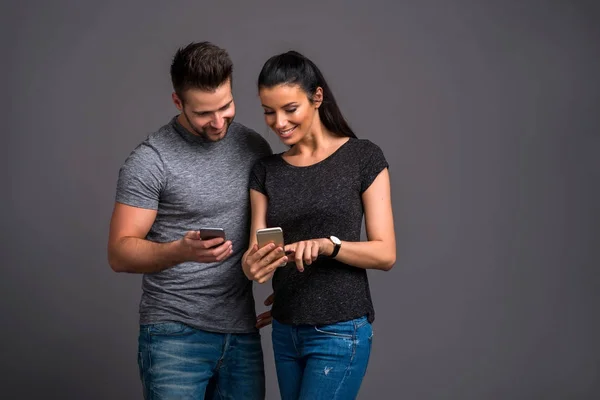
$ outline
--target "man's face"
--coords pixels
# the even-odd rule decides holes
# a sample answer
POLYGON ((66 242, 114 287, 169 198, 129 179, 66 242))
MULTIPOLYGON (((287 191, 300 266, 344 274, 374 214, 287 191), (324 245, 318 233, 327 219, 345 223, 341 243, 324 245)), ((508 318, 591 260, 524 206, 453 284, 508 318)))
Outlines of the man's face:
POLYGON ((215 142, 224 138, 228 128, 235 116, 235 105, 233 99, 231 88, 231 81, 229 79, 214 91, 205 91, 198 89, 189 89, 184 92, 180 98, 177 94, 173 93, 173 100, 176 106, 181 112, 179 122, 189 131, 202 137, 206 140, 215 142))

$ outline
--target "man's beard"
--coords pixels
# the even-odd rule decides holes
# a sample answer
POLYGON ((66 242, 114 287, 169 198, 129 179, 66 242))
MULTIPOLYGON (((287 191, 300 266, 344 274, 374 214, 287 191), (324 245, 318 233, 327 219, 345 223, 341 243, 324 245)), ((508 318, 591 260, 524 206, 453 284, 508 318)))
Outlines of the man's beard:
MULTIPOLYGON (((225 136, 219 138, 215 140, 213 136, 209 135, 205 129, 196 127, 187 116, 187 113, 183 112, 184 116, 187 120, 188 124, 195 133, 207 141, 215 142, 223 139, 225 136)), ((224 118, 225 123, 223 128, 226 133, 233 120, 235 116, 229 118, 224 118)))

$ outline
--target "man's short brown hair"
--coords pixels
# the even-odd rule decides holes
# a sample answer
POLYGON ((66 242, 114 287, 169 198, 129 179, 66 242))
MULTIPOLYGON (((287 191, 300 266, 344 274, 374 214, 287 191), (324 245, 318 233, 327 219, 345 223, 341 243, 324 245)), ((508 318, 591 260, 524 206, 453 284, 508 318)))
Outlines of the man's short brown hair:
POLYGON ((214 91, 229 79, 230 80, 232 75, 233 65, 228 53, 223 49, 209 42, 205 41, 197 43, 193 42, 182 48, 178 49, 173 59, 170 71, 173 87, 178 96, 183 99, 182 94, 189 89, 198 89, 206 91, 214 91))

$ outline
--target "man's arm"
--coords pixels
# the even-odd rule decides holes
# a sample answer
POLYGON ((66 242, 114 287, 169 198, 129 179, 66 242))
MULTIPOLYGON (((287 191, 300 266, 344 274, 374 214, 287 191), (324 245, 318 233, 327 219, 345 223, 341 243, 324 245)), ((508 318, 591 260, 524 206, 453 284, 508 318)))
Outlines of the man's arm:
POLYGON ((152 242, 145 239, 156 217, 157 210, 134 207, 116 202, 111 219, 108 243, 108 260, 111 267, 115 272, 144 273, 156 273, 186 261, 209 262, 222 261, 231 255, 231 241, 223 242, 222 237, 209 240, 200 240, 200 231, 189 231, 182 239, 165 243, 152 242))

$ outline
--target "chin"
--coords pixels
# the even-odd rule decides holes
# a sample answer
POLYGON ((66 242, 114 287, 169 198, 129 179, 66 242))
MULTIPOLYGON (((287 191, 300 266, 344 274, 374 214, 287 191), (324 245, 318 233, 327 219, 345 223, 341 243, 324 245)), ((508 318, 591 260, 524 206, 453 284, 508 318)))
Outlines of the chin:
POLYGON ((219 133, 209 133, 205 131, 204 133, 204 137, 208 140, 214 142, 220 141, 221 140, 226 136, 229 126, 228 124, 227 128, 226 126, 223 131, 219 133))
POLYGON ((285 137, 278 135, 277 135, 281 142, 289 146, 290 146, 299 142, 303 137, 303 135, 298 135, 299 132, 294 132, 291 136, 285 137))
POLYGON ((279 137, 280 140, 284 145, 291 146, 296 143, 299 141, 294 139, 290 137, 291 138, 285 138, 279 137))

